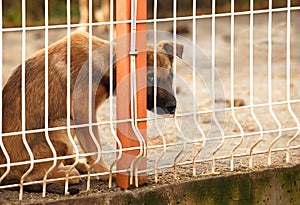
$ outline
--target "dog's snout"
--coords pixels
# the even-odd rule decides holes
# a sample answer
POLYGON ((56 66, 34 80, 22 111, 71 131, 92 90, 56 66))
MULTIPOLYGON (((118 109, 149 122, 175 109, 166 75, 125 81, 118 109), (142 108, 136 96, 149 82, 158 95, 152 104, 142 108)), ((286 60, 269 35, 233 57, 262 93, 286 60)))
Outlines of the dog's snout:
POLYGON ((166 109, 169 114, 174 114, 176 109, 176 103, 171 102, 166 105, 166 109))

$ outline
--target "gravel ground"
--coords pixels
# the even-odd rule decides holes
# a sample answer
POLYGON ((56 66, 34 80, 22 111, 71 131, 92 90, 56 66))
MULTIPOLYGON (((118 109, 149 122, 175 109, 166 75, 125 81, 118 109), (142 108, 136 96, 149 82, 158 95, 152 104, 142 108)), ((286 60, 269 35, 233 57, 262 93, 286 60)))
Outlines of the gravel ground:
MULTIPOLYGON (((241 130, 237 125, 231 110, 225 109, 216 113, 216 121, 211 112, 206 112, 212 109, 211 98, 211 50, 211 19, 197 19, 197 57, 196 96, 193 95, 193 73, 190 65, 192 61, 192 32, 184 32, 177 40, 185 45, 184 57, 183 61, 177 61, 178 66, 177 73, 178 79, 177 84, 178 114, 192 112, 195 105, 200 113, 197 120, 208 141, 203 146, 201 142, 187 143, 194 140, 201 140, 202 136, 194 120, 194 115, 177 116, 179 130, 174 122, 174 118, 165 118, 157 120, 168 146, 167 151, 159 161, 158 166, 171 166, 176 162, 189 162, 194 158, 200 162, 196 164, 196 171, 198 175, 211 173, 212 162, 203 160, 211 157, 214 151, 219 148, 215 154, 215 158, 228 157, 224 160, 216 160, 216 171, 221 174, 230 173, 230 159, 228 158, 234 149, 234 155, 241 156, 235 158, 235 171, 247 171, 249 167, 249 157, 243 155, 250 153, 251 146, 255 154, 253 158, 253 169, 262 169, 267 167, 268 156, 265 152, 270 148, 277 149, 271 154, 272 166, 286 166, 285 149, 288 142, 297 132, 297 125, 288 108, 287 103, 281 103, 287 101, 286 75, 286 12, 273 13, 272 70, 272 97, 268 92, 268 59, 267 22, 268 16, 264 14, 256 14, 254 20, 254 42, 253 81, 253 98, 251 98, 249 60, 249 16, 239 16, 235 18, 235 33, 234 92, 235 106, 239 106, 234 113, 244 133, 244 138, 242 138, 241 130), (279 102, 270 107, 268 104, 270 96, 273 102, 279 102), (259 105, 252 109, 251 105, 259 105), (272 107, 274 114, 270 112, 272 107), (282 127, 282 133, 278 129, 282 127), (225 138, 221 139, 222 133, 225 138), (264 134, 260 135, 262 129, 264 134), (274 115, 278 120, 274 120, 274 115)), ((230 17, 216 18, 216 64, 215 88, 216 108, 229 108, 231 95, 230 48, 230 17)), ((300 100, 300 66, 300 41, 298 37, 300 33, 299 11, 293 11, 291 25, 291 57, 290 94, 291 100, 300 100)), ((3 34, 3 81, 5 82, 15 66, 21 63, 21 32, 8 32, 3 34)), ((163 139, 155 128, 154 121, 148 121, 148 167, 153 168, 155 162, 163 152, 162 147, 156 148, 155 145, 162 145, 163 139)), ((44 35, 42 31, 27 31, 27 56, 44 47, 44 35)), ((100 133, 105 139, 104 150, 108 151, 115 148, 115 141, 112 136, 109 125, 99 126, 100 133)), ((93 180, 91 193, 103 193, 121 191, 115 184, 113 189, 107 189, 107 183, 93 180)), ((175 182, 173 168, 159 170, 159 184, 166 184, 175 182)), ((3 203, 7 200, 17 201, 18 197, 18 191, 0 189, 0 202, 3 203)), ((192 165, 178 166, 177 172, 180 180, 186 180, 192 176, 192 165)), ((66 30, 60 29, 50 30, 49 41, 53 42, 66 35, 66 30)), ((98 118, 102 121, 109 121, 109 103, 105 103, 98 113, 98 118)), ((299 163, 300 157, 300 148, 291 150, 291 164, 299 163)), ((24 199, 28 201, 40 199, 41 194, 25 192, 24 199)), ((300 117, 300 109, 299 102, 295 101, 290 105, 298 120, 300 117)), ((178 22, 178 27, 191 31, 192 25, 191 21, 178 22)), ((158 30, 167 31, 171 29, 172 23, 158 23, 158 30)), ((172 34, 161 32, 157 38, 161 39, 172 39, 172 34)), ((115 153, 104 155, 105 161, 113 162, 115 153)), ((300 146, 300 135, 291 142, 292 147, 300 146)), ((47 194, 48 200, 54 200, 64 196, 55 194, 47 194)), ((154 186, 153 174, 149 176, 148 186, 154 186)), ((86 183, 84 178, 78 189, 85 190, 86 183)), ((96 29, 94 34, 107 38, 105 34, 96 29)), ((147 40, 151 42, 153 36, 149 35, 147 40)), ((88 194, 82 191, 81 195, 88 194)), ((148 116, 154 116, 150 112, 148 116)), ((152 29, 151 24, 148 29, 152 29)))

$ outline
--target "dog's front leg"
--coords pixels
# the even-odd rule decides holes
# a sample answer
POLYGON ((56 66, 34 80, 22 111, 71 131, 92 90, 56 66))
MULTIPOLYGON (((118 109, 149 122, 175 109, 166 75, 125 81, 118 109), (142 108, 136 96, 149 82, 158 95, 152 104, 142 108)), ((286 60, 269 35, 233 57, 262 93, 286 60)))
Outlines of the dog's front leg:
MULTIPOLYGON (((97 123, 96 116, 96 110, 94 105, 91 113, 89 113, 89 109, 88 96, 87 98, 88 93, 78 90, 75 94, 73 99, 76 99, 76 101, 73 101, 73 120, 76 126, 75 131, 80 144, 85 153, 89 153, 92 154, 86 157, 87 161, 96 173, 104 172, 108 172, 109 170, 101 155, 102 147, 100 139, 99 131, 98 130, 98 126, 90 123, 97 123), (93 115, 92 116, 92 121, 89 120, 89 114, 93 115)), ((108 174, 107 176, 99 177, 102 179, 108 179, 108 174)))
MULTIPOLYGON (((97 126, 93 126, 91 130, 89 127, 77 128, 76 129, 76 134, 81 146, 85 153, 89 153, 93 155, 86 157, 87 161, 96 173, 108 172, 109 170, 101 155, 102 148, 99 137, 98 128, 97 126)), ((102 176, 104 177, 99 177, 102 179, 108 179, 108 175, 102 176)))

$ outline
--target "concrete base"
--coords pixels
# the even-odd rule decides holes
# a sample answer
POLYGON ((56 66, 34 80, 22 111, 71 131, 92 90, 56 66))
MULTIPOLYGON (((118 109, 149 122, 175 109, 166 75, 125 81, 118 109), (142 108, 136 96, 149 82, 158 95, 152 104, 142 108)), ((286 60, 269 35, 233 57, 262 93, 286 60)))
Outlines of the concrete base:
POLYGON ((149 186, 126 191, 119 191, 115 193, 99 194, 90 194, 87 196, 72 197, 59 200, 59 199, 54 202, 44 201, 40 204, 86 204, 114 204, 131 205, 152 204, 156 205, 179 204, 197 205, 202 204, 208 205, 217 204, 223 205, 228 204, 271 204, 296 205, 300 204, 300 165, 280 168, 272 168, 260 171, 255 171, 239 173, 223 176, 213 176, 191 180, 183 182, 179 182, 172 184, 153 187, 149 186))

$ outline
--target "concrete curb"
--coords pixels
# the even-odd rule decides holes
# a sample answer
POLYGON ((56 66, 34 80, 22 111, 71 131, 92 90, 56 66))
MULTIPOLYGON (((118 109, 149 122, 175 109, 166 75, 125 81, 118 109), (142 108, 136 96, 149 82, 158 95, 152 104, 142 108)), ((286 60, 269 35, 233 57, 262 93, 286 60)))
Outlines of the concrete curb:
POLYGON ((300 165, 278 168, 271 168, 260 171, 254 171, 218 176, 213 176, 195 179, 183 182, 177 182, 173 184, 142 187, 142 188, 125 191, 119 191, 115 193, 97 194, 91 194, 84 196, 72 197, 54 201, 45 201, 36 204, 55 204, 62 205, 69 204, 76 205, 83 204, 87 205, 94 204, 130 205, 153 204, 157 205, 178 204, 198 205, 201 204, 209 205, 214 204, 241 204, 245 205, 256 204, 286 204, 296 205, 300 204, 300 165))

